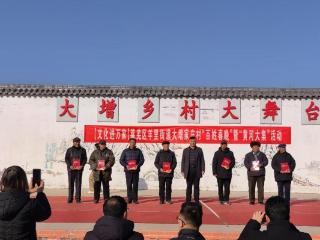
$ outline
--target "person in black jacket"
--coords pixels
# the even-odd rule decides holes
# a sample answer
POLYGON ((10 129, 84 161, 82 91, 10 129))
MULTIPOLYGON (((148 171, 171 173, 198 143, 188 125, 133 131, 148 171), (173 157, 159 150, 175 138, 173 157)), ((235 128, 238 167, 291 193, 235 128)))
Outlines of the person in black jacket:
POLYGON ((180 230, 178 234, 178 237, 170 239, 173 240, 205 240, 204 236, 199 232, 199 229, 202 224, 202 218, 203 214, 202 207, 199 203, 193 202, 184 202, 181 207, 179 216, 177 218, 180 230))
POLYGON ((97 220, 93 230, 88 232, 85 236, 84 240, 113 240, 117 239, 122 240, 143 240, 144 238, 142 234, 134 231, 134 222, 127 220, 127 203, 122 197, 118 196, 113 196, 105 202, 103 208, 104 216, 97 220))
POLYGON ((252 218, 247 224, 240 235, 239 240, 267 240, 271 239, 276 240, 280 239, 297 240, 311 240, 311 236, 307 233, 301 232, 290 222, 290 208, 286 200, 279 196, 275 196, 270 198, 266 201, 265 208, 265 213, 259 211, 254 213, 252 218), (268 222, 266 231, 260 231, 261 226, 265 221, 268 222))
POLYGON ((256 141, 252 141, 250 144, 252 151, 248 153, 245 155, 244 164, 247 169, 248 180, 249 190, 249 200, 251 205, 255 204, 255 187, 257 183, 258 191, 258 202, 263 205, 264 197, 264 190, 265 172, 265 168, 268 164, 268 160, 265 154, 262 152, 260 150, 261 143, 256 141))
POLYGON ((196 146, 196 139, 193 135, 190 138, 190 143, 189 147, 188 147, 183 150, 181 166, 181 172, 184 177, 185 178, 187 183, 186 196, 186 202, 190 202, 191 200, 192 190, 192 186, 194 186, 194 200, 199 203, 200 192, 200 188, 199 186, 201 177, 204 175, 205 171, 205 163, 204 156, 203 152, 201 148, 196 146))
POLYGON ((138 204, 138 192, 139 174, 141 166, 144 164, 144 157, 142 151, 138 148, 136 146, 136 139, 130 137, 129 142, 129 148, 125 149, 122 153, 120 159, 120 163, 124 168, 126 179, 127 191, 128 203, 132 203, 138 204))
POLYGON ((286 145, 284 144, 279 144, 278 147, 279 151, 275 154, 272 160, 272 167, 274 170, 274 176, 278 186, 278 195, 285 198, 290 205, 290 191, 292 178, 292 174, 295 168, 296 164, 296 163, 293 157, 286 150, 286 145))
POLYGON ((233 152, 228 148, 227 142, 228 141, 225 140, 221 141, 221 145, 218 150, 218 151, 215 152, 212 163, 212 171, 214 176, 216 176, 218 185, 219 200, 221 204, 229 205, 230 186, 232 175, 232 168, 233 168, 235 164, 235 160, 233 152))
POLYGON ((73 146, 67 149, 65 156, 65 161, 67 165, 68 177, 68 203, 72 203, 73 202, 74 194, 74 188, 76 188, 75 198, 77 203, 81 203, 81 194, 82 176, 83 170, 85 165, 87 161, 87 156, 86 151, 80 144, 81 139, 77 137, 73 139, 73 146))
POLYGON ((174 171, 176 167, 177 163, 175 155, 175 153, 169 149, 170 142, 168 141, 163 141, 162 143, 163 149, 158 152, 156 156, 154 164, 158 170, 159 186, 159 190, 160 204, 164 204, 165 199, 167 204, 172 204, 171 197, 172 187, 171 189, 172 184, 172 180, 174 175, 174 171))
POLYGON ((36 222, 40 222, 48 219, 51 215, 51 208, 47 198, 43 192, 44 188, 44 183, 42 180, 39 186, 32 187, 31 182, 28 187, 28 183, 25 171, 20 166, 11 166, 5 170, 2 176, 0 186, 0 240, 37 240, 36 231, 36 222), (30 198, 30 194, 34 193, 37 194, 35 198, 30 198))

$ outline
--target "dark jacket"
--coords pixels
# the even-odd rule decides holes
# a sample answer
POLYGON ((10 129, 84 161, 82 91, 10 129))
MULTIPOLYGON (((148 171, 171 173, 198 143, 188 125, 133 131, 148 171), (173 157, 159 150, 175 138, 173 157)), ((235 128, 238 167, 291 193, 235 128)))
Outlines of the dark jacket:
POLYGON ((277 152, 274 156, 272 160, 272 164, 271 164, 274 171, 275 180, 278 181, 291 181, 292 179, 292 172, 294 171, 296 164, 296 163, 293 157, 289 153, 285 152, 283 153, 277 152), (288 163, 290 171, 290 173, 282 173, 280 172, 281 168, 281 163, 288 163))
MULTIPOLYGON (((86 150, 82 147, 77 148, 73 146, 69 148, 68 148, 65 155, 65 161, 67 165, 68 170, 70 170, 70 166, 72 165, 72 162, 74 158, 80 159, 80 164, 81 166, 84 167, 87 162, 87 157, 86 150)), ((84 169, 82 167, 82 170, 84 169)))
POLYGON ((232 177, 232 169, 235 165, 235 160, 233 152, 228 148, 225 149, 225 151, 222 151, 221 146, 215 153, 213 158, 212 165, 212 169, 213 175, 217 175, 218 178, 227 179, 231 179, 232 177), (221 165, 225 157, 231 161, 229 167, 231 168, 227 169, 225 168, 221 166, 221 165))
POLYGON ((140 168, 144 163, 144 157, 142 151, 138 148, 136 147, 132 149, 128 148, 124 150, 123 151, 120 158, 120 164, 124 167, 124 171, 137 172, 141 171, 140 170, 140 168), (136 160, 137 164, 137 170, 132 171, 127 169, 127 162, 130 160, 136 160))
POLYGON ((170 240, 205 240, 205 239, 201 233, 195 230, 189 229, 184 229, 180 230, 177 238, 173 238, 170 240))
POLYGON ((101 151, 100 149, 94 150, 91 155, 89 161, 90 166, 93 171, 93 177, 95 181, 99 181, 100 174, 102 171, 103 179, 104 177, 105 181, 109 181, 111 180, 112 168, 115 162, 115 158, 113 153, 110 149, 106 148, 101 151), (96 166, 99 160, 105 160, 105 167, 106 167, 104 171, 96 170, 96 166))
POLYGON ((45 194, 41 192, 37 193, 37 197, 31 200, 29 193, 25 192, 0 192, 0 240, 36 240, 36 222, 44 221, 49 218, 51 214, 51 210, 50 205, 45 194))
POLYGON ((84 240, 142 240, 144 239, 143 235, 139 233, 134 231, 134 223, 131 221, 124 219, 117 218, 109 216, 102 216, 96 223, 94 227, 93 231, 88 232, 85 236, 84 240))
POLYGON ((293 240, 310 240, 312 239, 310 235, 306 233, 301 232, 292 224, 288 221, 283 220, 270 222, 267 226, 267 230, 263 231, 260 231, 260 227, 261 227, 260 223, 254 220, 250 220, 245 227, 241 234, 239 238, 239 240, 286 240, 284 239, 293 240))
POLYGON ((268 160, 266 156, 263 152, 259 152, 258 156, 257 157, 259 161, 260 165, 260 170, 258 171, 251 171, 252 163, 255 159, 253 152, 250 152, 245 155, 244 164, 247 169, 247 172, 248 176, 265 176, 265 168, 268 164, 268 160))
POLYGON ((176 167, 177 163, 176 159, 175 154, 173 151, 169 150, 167 151, 161 150, 157 153, 154 164, 158 170, 158 175, 161 177, 173 177, 174 175, 174 171, 176 167), (162 168, 163 164, 163 162, 170 162, 171 164, 171 173, 169 173, 161 172, 160 169, 162 168))
MULTIPOLYGON (((190 164, 190 152, 191 148, 189 147, 188 147, 183 150, 181 166, 181 171, 184 175, 185 178, 187 178, 189 170, 190 164)), ((196 147, 195 149, 197 156, 197 175, 200 179, 202 176, 202 172, 206 171, 205 170, 205 164, 204 155, 202 150, 200 147, 196 147)))

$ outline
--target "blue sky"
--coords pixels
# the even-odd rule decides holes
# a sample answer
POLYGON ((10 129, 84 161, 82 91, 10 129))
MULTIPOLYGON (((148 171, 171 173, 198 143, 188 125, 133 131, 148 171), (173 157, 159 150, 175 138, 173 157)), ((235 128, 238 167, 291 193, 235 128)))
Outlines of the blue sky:
POLYGON ((74 1, 70 0, 40 1, 0 1, 0 83, 79 84, 138 85, 205 86, 214 86, 239 87, 243 86, 266 87, 320 87, 320 1, 275 0, 265 1, 248 0, 234 1, 223 0, 219 1, 210 0, 196 1, 183 0, 139 1, 74 1))

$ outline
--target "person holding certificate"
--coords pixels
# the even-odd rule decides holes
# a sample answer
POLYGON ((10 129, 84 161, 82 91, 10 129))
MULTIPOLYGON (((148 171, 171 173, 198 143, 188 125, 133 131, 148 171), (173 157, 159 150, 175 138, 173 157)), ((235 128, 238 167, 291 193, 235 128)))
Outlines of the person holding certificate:
POLYGON ((113 153, 106 145, 106 141, 102 140, 99 143, 99 149, 94 150, 91 155, 89 161, 89 163, 93 172, 94 184, 94 203, 98 203, 100 198, 101 184, 102 182, 104 200, 106 200, 110 198, 110 190, 109 181, 111 181, 112 168, 115 162, 115 158, 113 153))
POLYGON ((175 153, 169 149, 170 143, 169 141, 163 141, 162 143, 163 149, 158 152, 156 156, 154 164, 158 170, 159 186, 159 190, 160 204, 164 204, 164 200, 168 204, 172 204, 171 197, 172 187, 172 180, 174 175, 174 171, 176 167, 177 163, 175 155, 175 153))
POLYGON ((245 155, 244 164, 247 169, 248 180, 249 192, 249 200, 251 205, 255 204, 255 187, 257 184, 258 190, 258 201, 260 204, 264 204, 264 190, 265 172, 265 168, 268 164, 268 160, 265 154, 262 152, 260 150, 261 143, 257 141, 252 141, 250 144, 252 151, 248 153, 245 155))
POLYGON ((228 144, 226 140, 222 140, 219 149, 215 152, 212 163, 212 169, 213 175, 217 178, 218 188, 219 199, 220 203, 226 205, 230 205, 229 200, 230 190, 230 186, 232 175, 232 168, 234 167, 235 163, 235 158, 233 152, 229 149, 227 144, 228 144))
POLYGON ((67 149, 65 156, 65 161, 67 165, 68 177, 68 198, 67 202, 70 203, 74 202, 73 201, 74 195, 74 188, 76 188, 75 198, 77 203, 81 203, 81 193, 82 175, 84 167, 87 161, 87 156, 86 151, 80 144, 81 139, 77 137, 73 139, 73 146, 67 149))
POLYGON ((274 156, 272 160, 272 167, 274 170, 274 176, 278 186, 278 196, 283 197, 290 205, 290 193, 292 177, 292 172, 294 171, 296 164, 295 160, 291 155, 291 154, 286 151, 286 144, 279 144, 278 147, 278 151, 274 156))
POLYGON ((138 148, 136 146, 136 139, 134 138, 130 138, 129 141, 129 147, 122 152, 120 159, 120 163, 124 168, 126 178, 127 192, 128 202, 129 204, 133 202, 133 203, 138 204, 138 190, 139 176, 140 168, 144 163, 144 157, 142 151, 138 148))

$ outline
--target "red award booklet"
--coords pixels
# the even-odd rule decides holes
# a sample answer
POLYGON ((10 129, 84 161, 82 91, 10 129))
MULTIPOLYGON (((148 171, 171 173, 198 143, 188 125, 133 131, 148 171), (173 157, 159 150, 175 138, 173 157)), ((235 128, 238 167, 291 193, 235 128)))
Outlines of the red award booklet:
POLYGON ((80 159, 73 159, 72 162, 72 167, 75 169, 79 169, 80 167, 80 159))
POLYGON ((98 160, 97 166, 97 170, 105 170, 105 160, 98 160))
POLYGON ((135 169, 137 166, 137 161, 135 160, 129 160, 127 163, 127 167, 130 171, 130 169, 135 169))
POLYGON ((229 169, 230 168, 231 160, 225 157, 222 162, 221 164, 221 168, 222 167, 226 169, 229 169))
POLYGON ((286 162, 282 163, 280 163, 280 172, 283 173, 289 173, 290 171, 289 164, 286 162))
POLYGON ((164 162, 163 161, 162 168, 164 172, 169 172, 171 169, 171 163, 169 162, 164 162))

